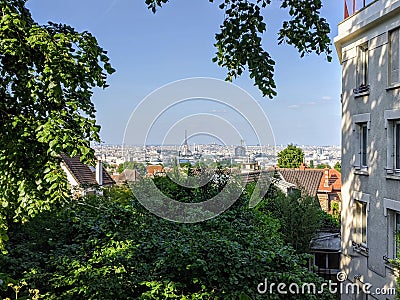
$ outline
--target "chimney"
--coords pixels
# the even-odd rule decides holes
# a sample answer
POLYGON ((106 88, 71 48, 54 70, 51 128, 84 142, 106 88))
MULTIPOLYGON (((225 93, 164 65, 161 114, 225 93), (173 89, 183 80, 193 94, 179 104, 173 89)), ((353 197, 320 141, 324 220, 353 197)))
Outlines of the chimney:
POLYGON ((324 187, 329 187, 329 168, 325 168, 324 171, 324 187))
POLYGON ((100 160, 99 159, 96 163, 96 179, 97 183, 101 186, 103 185, 103 172, 102 161, 100 160))

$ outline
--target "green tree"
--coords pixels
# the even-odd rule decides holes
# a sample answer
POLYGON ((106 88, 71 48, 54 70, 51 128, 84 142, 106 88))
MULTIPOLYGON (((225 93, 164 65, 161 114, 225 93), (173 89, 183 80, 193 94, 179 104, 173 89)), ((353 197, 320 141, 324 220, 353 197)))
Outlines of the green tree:
POLYGON ((309 166, 312 170, 314 167, 314 161, 312 160, 310 160, 310 165, 309 166))
POLYGON ((334 165, 334 169, 338 171, 339 172, 341 172, 341 162, 340 161, 336 162, 336 164, 334 165))
POLYGON ((120 173, 122 173, 125 169, 136 170, 140 173, 138 174, 145 175, 147 172, 146 167, 143 163, 135 162, 124 162, 118 166, 117 172, 120 173))
POLYGON ((301 148, 297 147, 292 144, 289 144, 284 150, 278 153, 278 167, 283 168, 298 168, 304 160, 304 154, 301 148))
POLYGON ((315 235, 318 229, 325 226, 325 213, 322 211, 318 201, 313 197, 306 195, 302 195, 300 191, 296 191, 287 196, 286 196, 279 190, 274 187, 271 188, 274 189, 274 193, 268 196, 266 200, 260 204, 259 209, 265 212, 270 212, 274 217, 280 221, 283 234, 285 241, 290 244, 300 253, 305 253, 309 252, 309 244, 311 240, 315 235))
POLYGON ((331 166, 328 164, 321 163, 317 165, 316 168, 319 169, 325 169, 326 168, 331 169, 331 166))
MULTIPOLYGON (((272 2, 268 0, 255 0, 251 1, 245 0, 209 0, 209 2, 218 2, 220 9, 224 11, 224 20, 220 28, 220 32, 215 35, 217 52, 212 60, 228 70, 226 80, 232 81, 235 77, 240 76, 247 67, 250 76, 263 95, 271 98, 276 95, 275 82, 273 78, 275 62, 262 46, 262 37, 266 30, 266 26, 262 11, 272 2)), ((282 0, 281 8, 287 10, 290 17, 289 21, 284 21, 278 35, 278 44, 286 43, 297 48, 301 56, 313 52, 317 54, 325 53, 328 61, 331 61, 330 39, 328 35, 330 30, 327 20, 319 15, 322 7, 322 0, 282 0)), ((155 13, 157 9, 170 0, 144 0, 149 8, 155 13)))
POLYGON ((71 156, 81 154, 82 160, 88 162, 94 159, 94 152, 90 147, 90 141, 99 141, 99 127, 95 121, 95 109, 91 99, 93 87, 107 88, 106 75, 114 72, 105 51, 99 46, 95 38, 88 32, 77 33, 71 26, 51 23, 40 25, 34 21, 25 6, 25 0, 0 0, 0 164, 0 247, 0 251, 6 238, 6 230, 11 221, 24 221, 43 210, 49 209, 52 204, 66 198, 67 189, 65 175, 60 166, 60 154, 64 153, 71 156))

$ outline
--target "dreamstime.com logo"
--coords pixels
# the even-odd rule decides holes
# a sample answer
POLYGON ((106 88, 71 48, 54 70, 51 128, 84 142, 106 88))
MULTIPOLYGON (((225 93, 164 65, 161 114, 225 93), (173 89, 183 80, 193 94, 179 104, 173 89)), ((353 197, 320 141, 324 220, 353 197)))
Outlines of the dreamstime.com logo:
MULTIPOLYGON (((262 108, 250 94, 232 83, 212 78, 189 78, 168 84, 154 91, 144 98, 132 113, 125 130, 123 145, 124 151, 129 151, 129 145, 142 145, 145 149, 146 155, 151 155, 148 150, 150 145, 158 144, 162 150, 161 156, 163 166, 172 169, 190 155, 190 146, 194 151, 191 140, 198 138, 207 138, 220 145, 238 145, 243 141, 251 140, 251 144, 257 145, 261 148, 267 145, 275 151, 275 138, 269 121, 262 108), (180 145, 181 149, 175 153, 175 157, 171 157, 173 145, 180 145), (187 130, 188 136, 182 139, 187 130), (176 137, 181 137, 178 143, 176 137)), ((156 186, 153 181, 149 180, 139 185, 132 185, 132 189, 135 196, 145 208, 158 216, 175 222, 188 223, 200 222, 214 217, 224 212, 240 197, 247 179, 242 173, 240 178, 230 175, 223 189, 215 196, 200 203, 183 203, 170 198, 163 194, 156 186)), ((210 174, 210 169, 204 168, 200 173, 184 180, 179 176, 173 176, 173 172, 166 174, 174 181, 182 187, 194 188, 203 186, 212 180, 216 180, 216 174, 210 174)), ((270 182, 269 176, 265 172, 260 172, 255 191, 250 200, 250 207, 255 206, 266 192, 270 182)), ((209 161, 217 161, 217 154, 209 151, 207 155, 209 161)))
POLYGON ((265 281, 258 284, 257 288, 258 294, 278 294, 282 295, 291 294, 321 294, 326 293, 356 295, 360 294, 369 295, 395 295, 396 291, 395 288, 373 288, 372 284, 368 283, 355 283, 347 281, 347 274, 343 272, 339 272, 337 275, 337 281, 329 280, 318 285, 314 283, 302 283, 301 285, 297 283, 279 283, 271 282, 270 284, 266 278, 265 281))

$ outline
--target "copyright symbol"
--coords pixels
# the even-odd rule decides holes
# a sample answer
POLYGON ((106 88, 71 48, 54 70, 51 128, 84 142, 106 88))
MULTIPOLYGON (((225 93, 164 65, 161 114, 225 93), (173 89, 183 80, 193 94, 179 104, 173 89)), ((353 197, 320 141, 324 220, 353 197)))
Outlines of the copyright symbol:
MULTIPOLYGON (((190 78, 170 83, 154 91, 144 98, 134 110, 127 124, 124 135, 123 148, 127 146, 126 152, 130 152, 129 145, 142 146, 145 152, 144 161, 152 154, 147 152, 149 145, 160 145, 161 151, 160 155, 161 163, 165 169, 166 176, 180 186, 187 188, 198 188, 217 178, 210 168, 199 171, 195 176, 179 176, 179 164, 184 161, 199 162, 198 158, 213 163, 218 161, 219 152, 206 146, 216 144, 232 151, 232 145, 237 145, 242 141, 248 141, 252 144, 259 145, 259 154, 269 152, 264 149, 268 144, 275 153, 275 138, 268 119, 258 102, 247 92, 235 85, 222 80, 210 78, 190 78)), ((241 175, 236 177, 230 174, 227 182, 223 189, 216 195, 199 203, 181 202, 170 198, 157 188, 152 180, 146 180, 140 185, 131 186, 134 195, 145 208, 159 217, 172 221, 182 223, 194 223, 213 218, 227 210, 241 195, 248 178, 241 175)), ((260 173, 255 190, 250 200, 249 206, 253 207, 260 201, 267 191, 270 183, 270 177, 265 173, 260 173)), ((223 153, 224 157, 234 161, 235 153, 223 153)))
POLYGON ((347 278, 347 274, 344 272, 339 272, 337 275, 337 280, 340 282, 344 282, 347 278))

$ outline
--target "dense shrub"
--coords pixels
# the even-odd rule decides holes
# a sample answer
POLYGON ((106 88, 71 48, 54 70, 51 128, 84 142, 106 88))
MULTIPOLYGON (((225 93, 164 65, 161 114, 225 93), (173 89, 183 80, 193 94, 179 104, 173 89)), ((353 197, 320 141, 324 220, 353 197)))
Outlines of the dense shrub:
MULTIPOLYGON (((279 222, 268 213, 261 210, 248 208, 248 190, 229 210, 217 217, 197 224, 183 224, 170 222, 150 214, 134 199, 129 189, 115 189, 102 197, 93 197, 72 201, 67 205, 50 212, 43 213, 25 225, 16 225, 10 228, 10 240, 7 245, 9 255, 0 257, 0 269, 13 278, 26 281, 32 288, 38 289, 45 299, 238 299, 247 295, 254 299, 260 298, 279 299, 279 294, 259 295, 256 287, 267 278, 268 282, 285 283, 322 282, 319 277, 307 270, 305 256, 296 254, 295 250, 284 241, 279 222)), ((331 295, 280 295, 286 299, 325 299, 331 295)), ((2 292, 1 296, 10 296, 10 290, 2 292)))
POLYGON ((309 249, 310 241, 315 235, 318 230, 323 229, 333 230, 340 228, 340 224, 331 216, 322 210, 318 201, 316 198, 303 194, 297 190, 286 196, 278 189, 273 186, 271 186, 266 198, 257 208, 265 213, 269 213, 280 222, 284 241, 291 244, 298 253, 309 253, 309 249))

